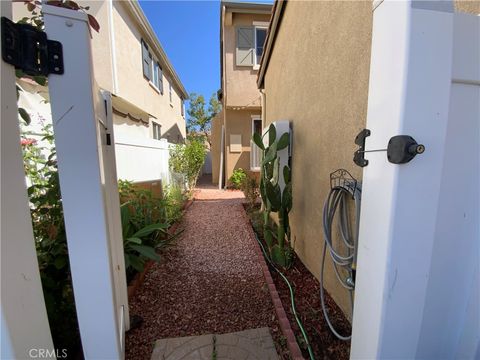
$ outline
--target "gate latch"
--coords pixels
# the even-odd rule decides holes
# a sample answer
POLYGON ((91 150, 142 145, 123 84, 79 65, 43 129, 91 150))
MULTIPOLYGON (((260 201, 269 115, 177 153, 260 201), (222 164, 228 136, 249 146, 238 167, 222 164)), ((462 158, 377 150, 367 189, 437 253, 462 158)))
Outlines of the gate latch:
POLYGON ((364 154, 370 152, 381 152, 386 151, 388 161, 394 164, 402 164, 410 162, 417 154, 422 154, 425 150, 425 146, 421 144, 418 144, 414 138, 408 135, 398 135, 391 138, 388 143, 387 149, 365 150, 365 138, 371 134, 370 130, 364 129, 356 136, 355 142, 359 147, 354 154, 354 160, 355 164, 361 167, 364 167, 368 165, 368 160, 364 158, 364 154))
POLYGON ((1 17, 2 53, 3 60, 21 70, 27 75, 36 76, 41 75, 46 76, 49 74, 63 74, 64 70, 62 44, 58 41, 48 40, 45 33, 28 24, 18 24, 5 17, 1 17))

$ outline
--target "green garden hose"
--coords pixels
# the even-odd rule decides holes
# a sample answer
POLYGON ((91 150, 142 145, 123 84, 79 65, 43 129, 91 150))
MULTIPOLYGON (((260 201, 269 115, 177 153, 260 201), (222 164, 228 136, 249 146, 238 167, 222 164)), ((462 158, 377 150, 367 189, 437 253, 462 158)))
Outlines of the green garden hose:
POLYGON ((255 231, 255 237, 261 248, 264 256, 279 275, 280 275, 287 285, 289 289, 292 308, 292 311, 295 317, 297 323, 301 331, 303 337, 307 346, 308 351, 310 360, 315 360, 314 354, 308 339, 308 337, 304 328, 301 321, 298 316, 296 310, 294 298, 294 293, 292 287, 290 283, 286 277, 275 265, 271 260, 266 251, 262 243, 259 239, 255 231))

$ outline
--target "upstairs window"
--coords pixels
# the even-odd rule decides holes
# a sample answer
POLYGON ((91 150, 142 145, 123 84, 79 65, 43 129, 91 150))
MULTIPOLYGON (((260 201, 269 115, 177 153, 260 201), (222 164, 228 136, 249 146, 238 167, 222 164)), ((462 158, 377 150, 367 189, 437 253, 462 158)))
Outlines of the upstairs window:
POLYGON ((185 117, 185 108, 184 108, 185 106, 184 99, 181 99, 181 113, 182 117, 185 117))
POLYGON ((145 41, 141 40, 142 52, 142 62, 143 74, 146 79, 150 81, 157 90, 163 95, 163 72, 161 67, 159 63, 152 55, 150 51, 148 46, 145 41))
POLYGON ((261 57, 262 55, 267 34, 267 26, 242 26, 236 28, 236 66, 250 66, 257 67, 260 63, 261 57))
POLYGON ((172 86, 171 82, 169 82, 169 96, 170 104, 173 105, 173 101, 172 86))
POLYGON ((150 52, 147 44, 142 40, 141 42, 142 48, 142 58, 143 74, 148 80, 152 80, 152 56, 150 52))
POLYGON ((256 61, 256 65, 259 65, 263 52, 267 33, 267 29, 263 27, 256 27, 255 30, 255 39, 256 61))
POLYGON ((152 82, 155 87, 159 90, 162 95, 163 93, 163 72, 161 67, 159 63, 157 61, 153 63, 153 77, 152 82))
POLYGON ((153 132, 152 137, 155 139, 160 140, 161 138, 161 125, 155 122, 152 122, 152 130, 153 132))

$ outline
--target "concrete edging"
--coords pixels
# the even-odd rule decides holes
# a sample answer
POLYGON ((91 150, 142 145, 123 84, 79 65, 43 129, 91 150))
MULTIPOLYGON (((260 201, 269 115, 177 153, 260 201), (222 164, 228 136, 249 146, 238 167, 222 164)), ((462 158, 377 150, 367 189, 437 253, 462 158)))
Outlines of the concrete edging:
POLYGON ((292 359, 297 360, 304 360, 304 358, 297 342, 290 323, 287 316, 269 269, 260 246, 256 240, 254 231, 249 218, 243 205, 239 205, 243 207, 243 213, 246 220, 251 241, 253 241, 256 253, 257 253, 258 259, 261 265, 265 280, 269 290, 274 308, 278 318, 281 330, 287 341, 287 346, 290 352, 292 359))

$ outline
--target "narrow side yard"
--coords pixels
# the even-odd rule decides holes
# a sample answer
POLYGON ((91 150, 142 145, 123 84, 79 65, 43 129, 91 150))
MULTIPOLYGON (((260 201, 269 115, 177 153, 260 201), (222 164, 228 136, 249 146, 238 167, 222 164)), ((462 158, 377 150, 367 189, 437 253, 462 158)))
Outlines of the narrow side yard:
POLYGON ((253 240, 250 238, 242 204, 243 194, 238 191, 223 191, 204 187, 195 196, 196 200, 188 210, 180 227, 185 229, 175 245, 163 255, 162 261, 153 265, 146 275, 145 282, 130 303, 130 314, 143 316, 144 322, 140 327, 129 332, 126 338, 126 359, 150 359, 155 341, 162 338, 180 337, 213 333, 218 334, 263 327, 269 327, 281 358, 287 358, 283 339, 271 300, 255 250, 253 240))

